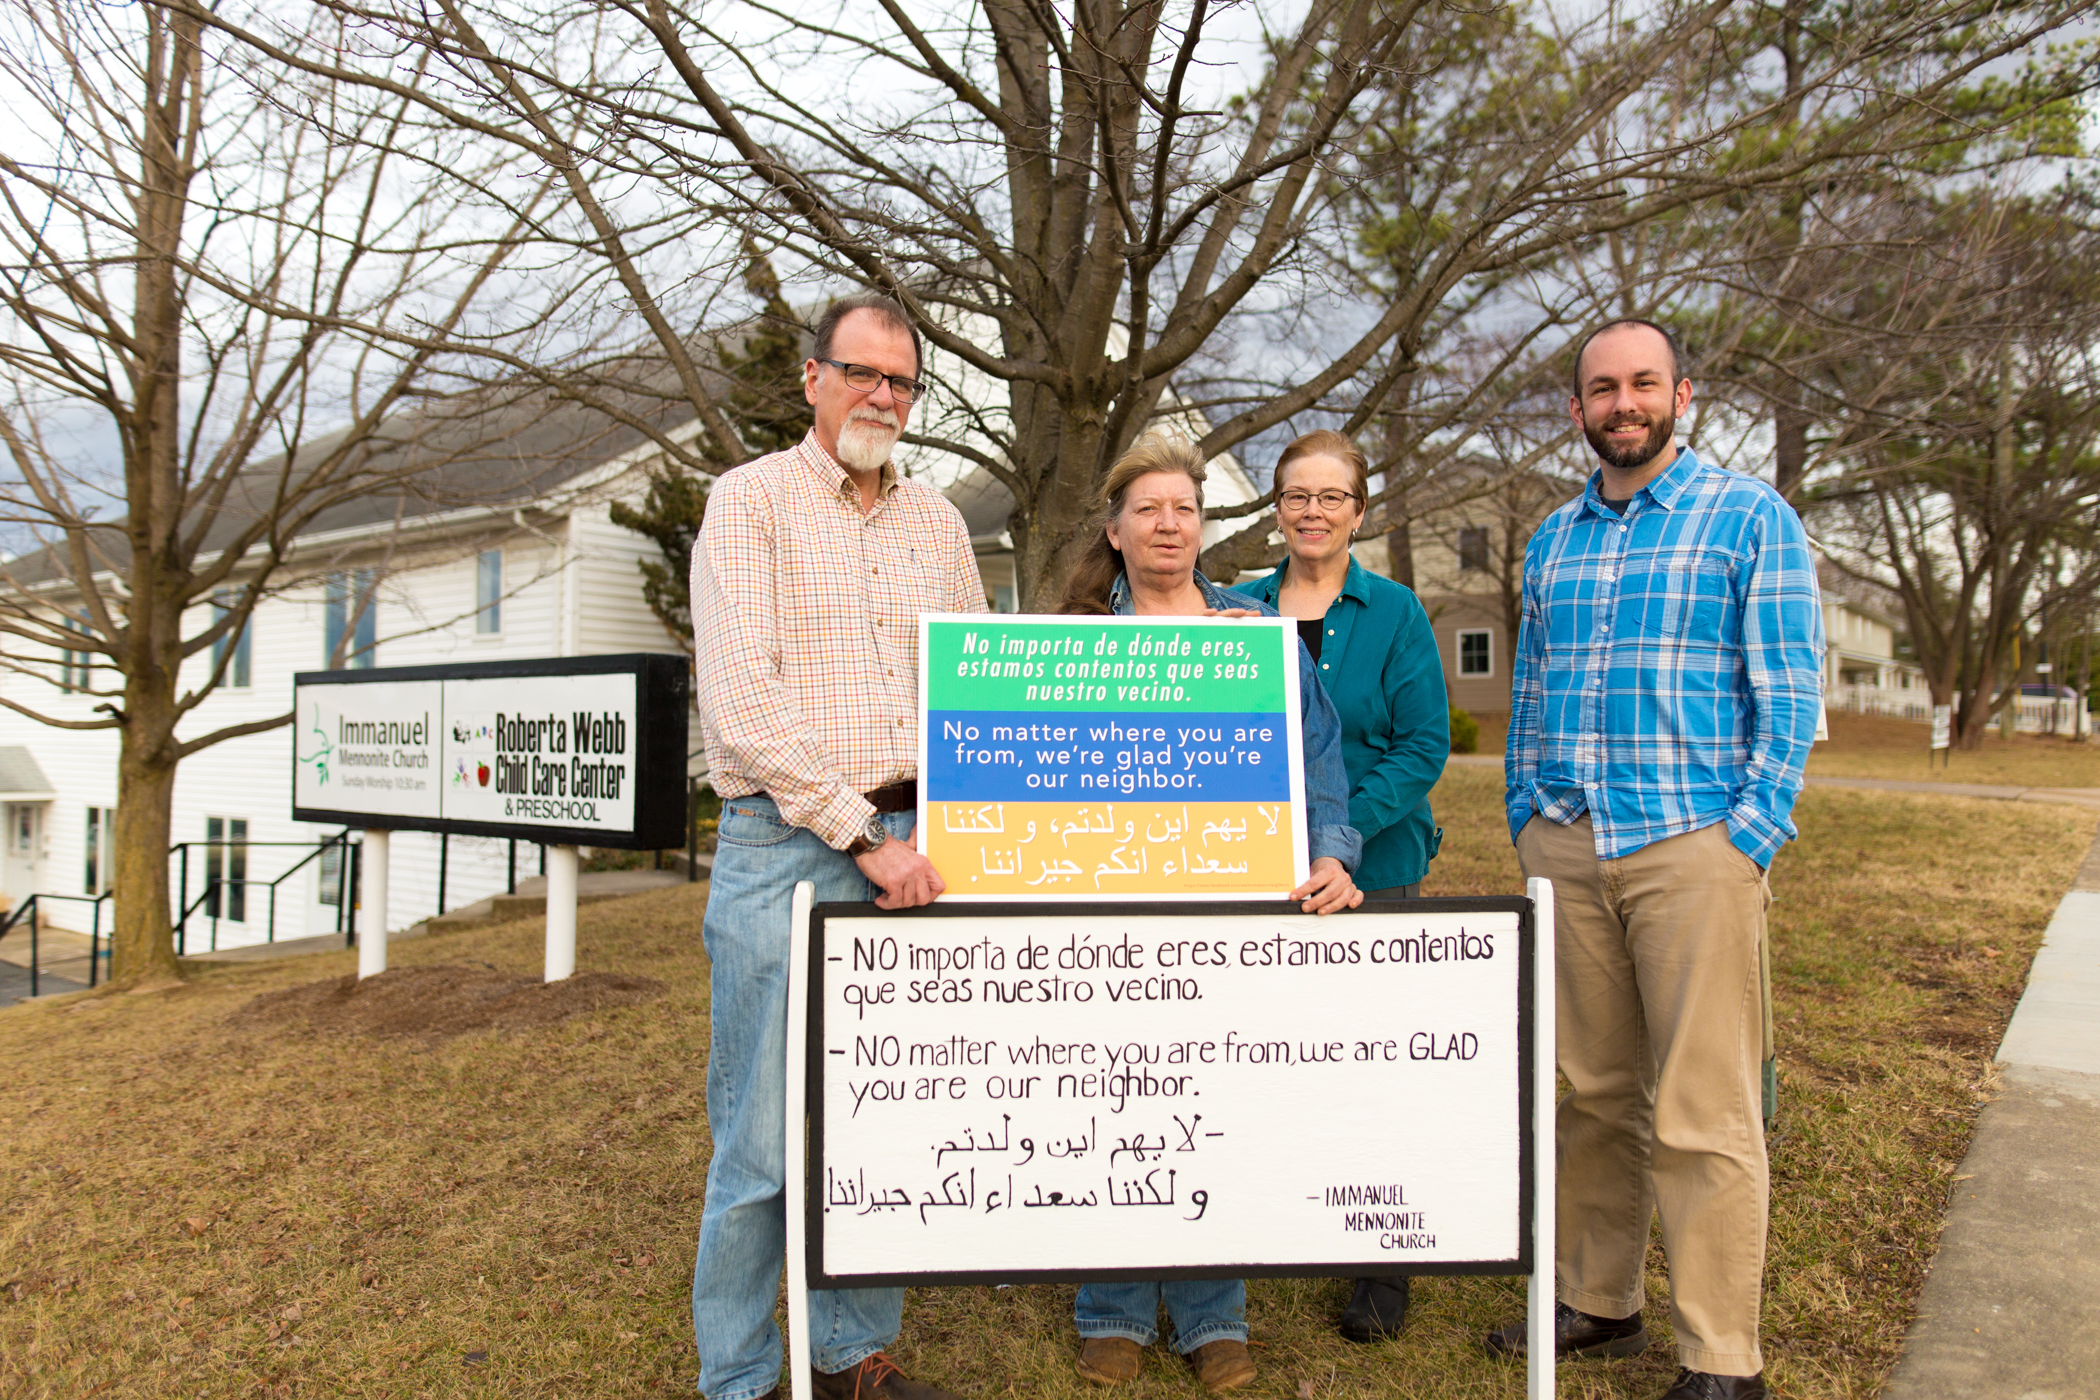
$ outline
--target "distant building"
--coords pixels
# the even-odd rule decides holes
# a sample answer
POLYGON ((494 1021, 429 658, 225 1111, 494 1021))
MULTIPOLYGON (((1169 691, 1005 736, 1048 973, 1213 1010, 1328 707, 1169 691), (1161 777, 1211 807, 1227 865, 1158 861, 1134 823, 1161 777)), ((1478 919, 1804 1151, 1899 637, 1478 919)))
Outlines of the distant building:
MULTIPOLYGON (((241 637, 189 659, 181 680, 199 685, 229 647, 226 681, 194 710, 180 732, 189 737, 289 710, 294 672, 324 669, 343 634, 349 668, 632 652, 678 652, 680 648, 643 602, 636 560, 657 554, 653 542, 610 523, 611 502, 640 499, 655 445, 632 429, 609 430, 572 405, 535 415, 496 450, 438 467, 424 499, 365 497, 325 513, 298 537, 280 591, 260 602, 241 637), (480 504, 448 505, 472 494, 480 504)), ((293 730, 288 726, 216 744, 181 762, 173 804, 173 837, 189 849, 171 855, 170 878, 177 897, 192 905, 185 941, 188 951, 307 936, 339 928, 344 877, 337 851, 317 852, 316 843, 340 830, 291 821, 293 730), (214 876, 225 883, 215 898, 205 897, 214 876)), ((0 708, 0 811, 6 835, 0 887, 10 904, 37 892, 42 922, 85 931, 95 917, 91 901, 107 892, 118 781, 116 731, 54 729, 0 708)), ((86 652, 38 659, 15 643, 0 690, 58 719, 92 719, 113 676, 86 652)), ((402 926, 437 912, 440 842, 434 834, 400 833, 391 845, 390 911, 402 926)), ((445 905, 455 908, 507 886, 511 852, 503 840, 454 836, 445 844, 445 905)), ((53 573, 36 585, 34 556, 10 564, 54 609, 70 610, 69 581, 53 573)), ((537 873, 537 848, 526 844, 517 855, 518 875, 537 873)), ((185 619, 186 634, 208 626, 208 606, 185 619)))
MULTIPOLYGON (((446 459, 419 499, 369 496, 325 512, 299 535, 277 593, 259 603, 243 636, 186 663, 182 681, 200 684, 230 646, 226 679, 180 730, 184 738, 289 710, 294 672, 324 669, 343 635, 349 668, 682 650, 643 601, 638 560, 659 558, 654 542, 610 522, 613 502, 640 503, 660 451, 651 439, 566 402, 519 417, 515 433, 477 424, 478 449, 446 459)), ((189 914, 184 943, 189 952, 330 933, 342 926, 346 871, 319 843, 341 831, 290 820, 294 733, 288 726, 215 744, 181 763, 174 798, 170 885, 189 914)), ((37 893, 43 923, 86 931, 97 918, 107 931, 118 748, 114 730, 58 730, 0 708, 0 908, 37 893)), ((389 912, 398 927, 433 914, 451 909, 504 889, 512 876, 538 873, 538 847, 495 839, 399 832, 390 845, 389 912)), ((922 448, 899 451, 900 467, 946 491, 969 522, 991 606, 1016 609, 1009 496, 989 473, 922 448)), ((111 674, 84 651, 38 657, 16 644, 0 690, 57 719, 92 719, 111 674)), ((57 613, 77 609, 68 579, 29 556, 7 567, 57 613)), ((1206 495, 1212 505, 1246 503, 1258 494, 1234 459, 1217 458, 1206 495)), ((688 769, 704 774, 696 719, 688 769)), ((209 625, 206 606, 185 619, 186 634, 209 625)), ((1207 543, 1228 526, 1209 525, 1207 543)))
POLYGON ((1930 722, 1932 705, 1931 694, 1920 665, 1895 656, 1898 622, 1871 605, 1841 595, 1852 590, 1825 569, 1822 577, 1825 644, 1823 687, 1829 711, 1880 715, 1930 722))

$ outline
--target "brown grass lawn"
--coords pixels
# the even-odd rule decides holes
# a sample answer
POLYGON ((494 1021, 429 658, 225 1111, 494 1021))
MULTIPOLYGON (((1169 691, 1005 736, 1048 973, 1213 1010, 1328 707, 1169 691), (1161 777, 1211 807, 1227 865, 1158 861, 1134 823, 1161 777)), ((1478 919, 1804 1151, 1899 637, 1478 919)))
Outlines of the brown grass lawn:
MULTIPOLYGON (((184 989, 136 996, 80 996, 0 1012, 0 1395, 19 1396, 632 1396, 690 1391, 696 1374, 686 1300, 707 1152, 703 1097, 706 965, 697 936, 700 891, 682 887, 582 911, 581 966, 661 980, 664 997, 539 1028, 475 1032, 437 1043, 228 1024, 256 995, 348 972, 348 954, 198 971, 184 989)), ((1803 840, 1775 869, 1775 937, 1783 1076, 1766 1319, 1770 1377, 1785 1396, 1872 1396, 1894 1359, 1988 1075, 1988 1061, 2047 917, 2093 835, 2086 813, 2007 803, 1817 790, 1802 805, 1803 840)), ((1336 1281, 1256 1282, 1250 1301, 1262 1396, 1506 1397, 1521 1394, 1522 1371, 1482 1357, 1477 1335, 1522 1307, 1517 1279, 1428 1279, 1400 1343, 1352 1348, 1329 1330, 1344 1287, 1336 1281)), ((915 1291, 898 1354, 908 1367, 976 1396, 1093 1394, 1073 1374, 1069 1287, 915 1291)), ((1437 798, 1448 836, 1431 883, 1437 894, 1518 889, 1492 770, 1454 770, 1437 798)), ((536 972, 541 927, 524 923, 396 945, 396 965, 469 964, 536 972)), ((1643 1359, 1562 1369, 1563 1395, 1610 1398, 1658 1394, 1674 1364, 1660 1343, 1643 1359)), ((1133 1396, 1200 1394, 1179 1364, 1155 1353, 1133 1396)), ((1656 1257, 1649 1287, 1659 1321, 1665 1283, 1656 1257)))
POLYGON ((1880 717, 1830 714, 1831 740, 1815 745, 1808 765, 1810 774, 2046 787, 2100 787, 2100 744, 2024 734, 2003 740, 1994 727, 1978 750, 1929 754, 1930 725, 1880 717))
MULTIPOLYGON (((2039 787, 2100 787, 2100 743, 2030 735, 2002 739, 1993 727, 1979 750, 1930 754, 1930 725, 1895 719, 1835 713, 1828 716, 1831 738, 1813 746, 1807 770, 1814 775, 2039 787)), ((1506 715, 1476 717, 1480 726, 1479 753, 1501 754, 1506 732, 1506 715)))

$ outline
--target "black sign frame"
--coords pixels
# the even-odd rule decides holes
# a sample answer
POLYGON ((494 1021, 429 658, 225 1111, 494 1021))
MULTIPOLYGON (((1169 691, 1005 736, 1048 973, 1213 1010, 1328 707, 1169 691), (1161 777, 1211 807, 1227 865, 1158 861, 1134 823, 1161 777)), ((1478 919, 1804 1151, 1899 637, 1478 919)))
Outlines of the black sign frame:
MULTIPOLYGON (((1085 903, 937 903, 908 910, 886 911, 869 902, 817 903, 810 916, 806 1048, 804 1204, 807 1286, 812 1289, 1104 1282, 1169 1278, 1218 1279, 1261 1277, 1361 1277, 1377 1268, 1362 1261, 1276 1264, 994 1271, 970 1270, 834 1275, 825 1268, 823 1243, 824 1073, 827 1061, 824 1028, 826 962, 824 928, 827 917, 864 919, 950 917, 991 918, 1042 918, 1267 915, 1303 918, 1303 910, 1292 901, 1106 901, 1085 903)), ((1447 1275, 1528 1275, 1533 1271, 1537 1141, 1534 1062, 1535 904, 1526 896, 1368 900, 1356 910, 1327 916, 1343 922, 1359 914, 1456 913, 1515 913, 1519 920, 1517 987, 1517 1086, 1519 1122, 1518 1251, 1514 1259, 1406 1263, 1405 1273, 1447 1275)))
MULTIPOLYGON (((621 653, 586 656, 299 672, 294 675, 294 716, 302 688, 381 683, 534 678, 633 674, 636 682, 635 786, 633 830, 625 832, 530 823, 457 820, 293 805, 293 820, 366 829, 402 830, 515 839, 546 845, 585 845, 610 849, 659 850, 682 846, 686 843, 688 750, 692 671, 685 656, 659 653, 621 653)), ((293 791, 297 793, 297 743, 292 744, 293 791)))

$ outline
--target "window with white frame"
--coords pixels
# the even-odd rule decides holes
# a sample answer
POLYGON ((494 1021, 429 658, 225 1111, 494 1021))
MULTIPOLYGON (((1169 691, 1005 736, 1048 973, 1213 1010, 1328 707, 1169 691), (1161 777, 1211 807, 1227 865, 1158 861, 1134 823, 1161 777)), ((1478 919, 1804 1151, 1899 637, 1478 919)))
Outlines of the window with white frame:
POLYGON ((341 905, 347 880, 345 869, 345 843, 334 842, 323 847, 317 863, 318 904, 334 907, 341 905))
POLYGON ((1459 566, 1462 571, 1485 571, 1488 567, 1490 542, 1488 530, 1484 527, 1467 526, 1458 531, 1458 544, 1459 566))
POLYGON ((1458 652, 1458 674, 1463 677, 1489 677, 1493 676, 1493 631, 1489 629, 1468 629, 1457 632, 1458 652))
POLYGON ((331 577, 326 586, 323 666, 333 669, 366 669, 375 666, 376 622, 377 603, 373 593, 373 576, 369 570, 331 577), (346 644, 345 631, 350 634, 346 644))
POLYGON ((97 897, 112 890, 115 841, 115 809, 89 806, 86 812, 83 894, 97 897))
MULTIPOLYGON (((212 648, 212 665, 216 673, 224 661, 221 685, 233 689, 248 689, 251 685, 251 652, 248 620, 244 619, 238 628, 222 634, 214 642, 212 648)), ((230 591, 223 591, 213 596, 214 623, 222 620, 234 607, 238 595, 230 591)))
POLYGON ((476 634, 486 636, 500 635, 502 630, 503 552, 500 548, 480 552, 476 562, 476 634))
POLYGON ((10 842, 13 854, 30 857, 36 856, 38 828, 38 807, 28 803, 13 804, 13 817, 10 827, 10 842))
POLYGON ((247 819, 207 816, 205 875, 207 887, 204 910, 209 917, 244 923, 247 888, 247 819))
MULTIPOLYGON (((63 653, 61 686, 68 692, 87 690, 92 682, 92 667, 93 653, 85 649, 65 649, 63 653)), ((90 615, 83 610, 65 624, 67 630, 82 636, 88 635, 90 630, 90 615)))

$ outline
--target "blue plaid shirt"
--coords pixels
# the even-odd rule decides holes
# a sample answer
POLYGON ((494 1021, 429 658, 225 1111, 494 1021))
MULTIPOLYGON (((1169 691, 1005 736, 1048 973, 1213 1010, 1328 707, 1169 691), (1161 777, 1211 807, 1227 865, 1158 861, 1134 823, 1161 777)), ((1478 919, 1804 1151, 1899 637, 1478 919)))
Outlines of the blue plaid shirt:
POLYGON ((1820 600, 1805 532, 1797 515, 1770 485, 1708 464, 1687 447, 1663 474, 1634 496, 1621 517, 1599 494, 1600 473, 1593 473, 1584 494, 1553 512, 1534 534, 1527 548, 1505 763, 1509 823, 1513 838, 1535 812, 1565 825, 1590 812, 1599 859, 1620 857, 1662 839, 1725 821, 1733 844, 1763 867, 1796 832, 1790 817, 1818 721, 1823 645, 1820 600))

